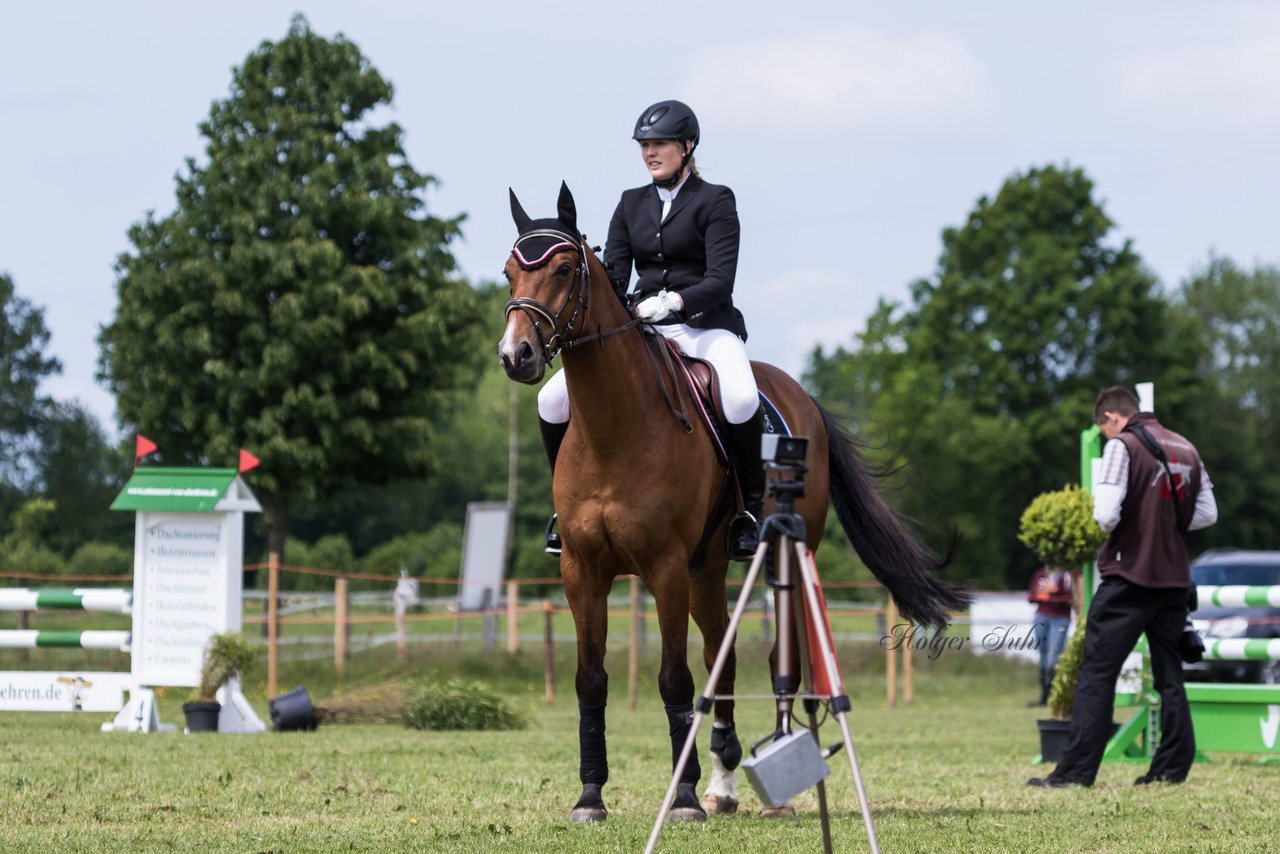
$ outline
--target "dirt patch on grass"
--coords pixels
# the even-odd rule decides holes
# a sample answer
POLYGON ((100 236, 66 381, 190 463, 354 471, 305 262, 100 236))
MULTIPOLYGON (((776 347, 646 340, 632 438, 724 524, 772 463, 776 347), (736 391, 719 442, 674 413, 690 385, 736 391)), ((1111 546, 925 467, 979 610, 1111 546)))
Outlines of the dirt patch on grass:
POLYGON ((315 707, 317 722, 322 724, 403 724, 406 698, 408 687, 403 681, 390 681, 344 691, 326 699, 315 707))

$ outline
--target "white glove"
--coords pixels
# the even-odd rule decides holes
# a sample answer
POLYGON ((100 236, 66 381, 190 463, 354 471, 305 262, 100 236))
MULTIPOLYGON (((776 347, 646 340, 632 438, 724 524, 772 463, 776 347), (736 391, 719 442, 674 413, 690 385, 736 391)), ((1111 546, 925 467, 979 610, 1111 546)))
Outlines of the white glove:
POLYGON ((636 308, 636 316, 641 320, 648 323, 654 323, 663 319, 673 312, 681 311, 684 307, 683 299, 679 294, 662 290, 657 295, 646 298, 639 303, 636 308))

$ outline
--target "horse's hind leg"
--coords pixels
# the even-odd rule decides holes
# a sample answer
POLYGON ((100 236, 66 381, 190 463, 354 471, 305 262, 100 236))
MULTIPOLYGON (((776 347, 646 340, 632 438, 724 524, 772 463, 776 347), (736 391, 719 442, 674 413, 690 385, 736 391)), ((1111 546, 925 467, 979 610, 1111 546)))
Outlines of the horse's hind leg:
MULTIPOLYGON (((712 769, 711 778, 701 800, 701 805, 709 814, 734 814, 739 806, 735 771, 742 757, 742 750, 734 725, 734 700, 719 699, 715 702, 710 758, 712 769)), ((706 568, 694 578, 691 587, 690 610, 704 637, 703 657, 706 670, 710 672, 726 636, 729 620, 726 597, 725 566, 706 568)), ((736 653, 731 643, 723 668, 713 691, 718 696, 726 697, 733 694, 736 675, 736 653)))
POLYGON ((581 795, 571 812, 571 820, 578 822, 605 821, 607 814, 601 791, 608 778, 608 770, 605 731, 605 712, 608 678, 603 663, 607 630, 607 589, 591 589, 594 585, 581 581, 576 573, 564 572, 566 593, 575 622, 577 642, 577 667, 575 685, 579 708, 580 779, 583 786, 581 795))

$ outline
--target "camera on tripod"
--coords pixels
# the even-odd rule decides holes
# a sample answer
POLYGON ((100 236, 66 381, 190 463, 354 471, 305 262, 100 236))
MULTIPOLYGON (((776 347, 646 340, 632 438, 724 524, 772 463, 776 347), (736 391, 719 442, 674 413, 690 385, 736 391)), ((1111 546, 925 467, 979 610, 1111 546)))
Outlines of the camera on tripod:
POLYGON ((803 470, 805 457, 807 452, 808 437, 786 436, 778 434, 764 434, 761 439, 761 457, 764 462, 778 468, 803 470))

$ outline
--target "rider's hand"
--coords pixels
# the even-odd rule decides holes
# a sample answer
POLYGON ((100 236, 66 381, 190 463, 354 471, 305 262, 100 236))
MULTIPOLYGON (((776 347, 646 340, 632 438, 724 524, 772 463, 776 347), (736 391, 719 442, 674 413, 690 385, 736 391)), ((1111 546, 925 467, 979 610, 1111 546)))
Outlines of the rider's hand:
POLYGON ((648 323, 653 323, 666 318, 669 314, 683 310, 684 306, 683 300, 679 294, 662 290, 657 295, 646 298, 637 305, 636 316, 641 320, 648 323))

